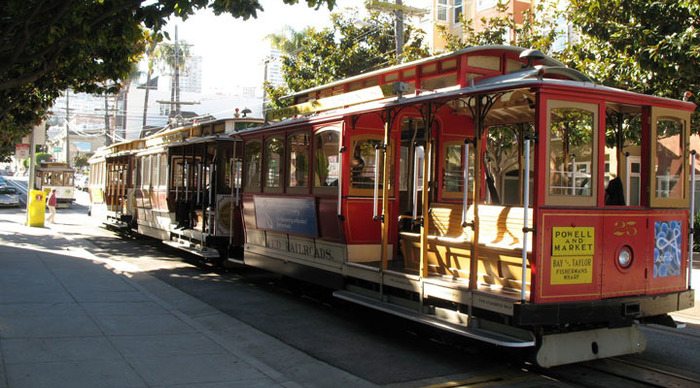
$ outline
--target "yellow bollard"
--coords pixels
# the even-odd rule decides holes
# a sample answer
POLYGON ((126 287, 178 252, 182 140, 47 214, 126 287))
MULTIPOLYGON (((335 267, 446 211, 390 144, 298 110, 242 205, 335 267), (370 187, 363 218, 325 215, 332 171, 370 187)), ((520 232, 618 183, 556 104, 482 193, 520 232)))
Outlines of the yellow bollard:
POLYGON ((29 201, 27 205, 28 222, 28 226, 33 227, 44 227, 45 216, 46 206, 46 193, 41 190, 31 190, 30 192, 29 201))

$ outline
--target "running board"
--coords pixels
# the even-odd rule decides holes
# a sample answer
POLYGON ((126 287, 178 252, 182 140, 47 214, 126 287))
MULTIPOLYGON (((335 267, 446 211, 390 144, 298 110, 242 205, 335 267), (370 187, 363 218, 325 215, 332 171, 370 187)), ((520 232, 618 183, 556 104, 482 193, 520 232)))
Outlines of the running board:
POLYGON ((127 230, 131 230, 128 224, 124 222, 114 221, 113 222, 109 221, 105 221, 102 225, 105 229, 119 232, 127 230))
POLYGON ((377 299, 365 296, 349 291, 340 290, 332 293, 334 297, 397 316, 430 326, 465 337, 504 347, 518 348, 533 347, 536 343, 533 335, 527 339, 517 337, 502 333, 475 327, 469 327, 452 323, 420 313, 412 309, 397 305, 383 302, 377 299))
POLYGON ((179 249, 200 257, 207 259, 219 259, 219 254, 217 250, 212 248, 201 248, 193 247, 189 244, 185 242, 179 242, 175 241, 163 240, 163 244, 179 249))

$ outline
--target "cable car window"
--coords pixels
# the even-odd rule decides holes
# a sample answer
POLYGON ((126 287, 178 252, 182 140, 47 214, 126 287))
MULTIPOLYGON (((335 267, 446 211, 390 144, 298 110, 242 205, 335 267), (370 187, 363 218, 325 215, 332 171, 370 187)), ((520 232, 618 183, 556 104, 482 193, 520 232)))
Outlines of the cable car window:
MULTIPOLYGON (((442 194, 443 198, 462 198, 463 194, 464 186, 463 170, 464 166, 464 147, 465 145, 463 141, 457 142, 449 142, 445 144, 443 149, 444 163, 442 171, 442 194)), ((469 187, 473 187, 474 152, 470 146, 469 163, 469 187)))
POLYGON ((282 186, 281 181, 282 175, 281 173, 284 154, 284 142, 282 138, 276 137, 265 139, 265 160, 264 187, 276 189, 282 186))
POLYGON ((308 187, 309 165, 310 137, 308 133, 299 133, 288 136, 289 157, 288 182, 289 187, 308 187))
POLYGON ((172 157, 172 188, 180 188, 184 186, 184 170, 183 159, 180 157, 172 157))
POLYGON ((683 121, 673 118, 660 118, 657 120, 656 135, 656 151, 654 157, 654 173, 656 186, 655 197, 659 198, 682 199, 684 196, 684 186, 683 182, 685 159, 683 136, 683 121))
MULTIPOLYGON (((523 191, 524 187, 525 165, 524 138, 526 134, 532 132, 534 124, 530 122, 523 123, 491 126, 488 131, 486 154, 482 164, 484 172, 486 189, 486 203, 516 206, 523 206, 524 196, 523 191)), ((530 143, 530 162, 531 170, 534 165, 534 142, 530 143)), ((529 185, 531 195, 534 186, 533 174, 531 172, 529 185)), ((530 194, 530 205, 533 198, 530 194)))
POLYGON ((606 144, 604 148, 605 168, 604 180, 605 194, 605 204, 616 206, 639 206, 641 189, 641 137, 642 132, 641 119, 642 107, 609 103, 606 110, 606 144))
POLYGON ((462 172, 463 146, 460 144, 450 144, 445 147, 445 159, 443 183, 443 190, 446 192, 461 192, 463 189, 463 185, 464 181, 462 172))
MULTIPOLYGON (((382 176, 381 169, 382 167, 376 159, 376 154, 375 149, 382 144, 382 140, 378 137, 374 138, 364 137, 357 137, 352 139, 352 153, 350 156, 350 183, 351 195, 366 196, 372 196, 374 187, 376 169, 379 168, 379 188, 382 188, 382 176)), ((390 149, 386 152, 391 155, 390 149)))
POLYGON ((261 155, 261 145, 260 141, 255 140, 246 143, 245 148, 245 156, 244 160, 245 166, 245 192, 260 191, 261 155))
POLYGON ((590 104, 558 102, 550 102, 549 121, 547 136, 548 144, 548 203, 560 204, 595 205, 595 170, 597 141, 596 140, 596 105, 590 104), (589 199, 581 202, 584 197, 589 199))
POLYGON ((314 187, 337 187, 339 175, 339 133, 333 129, 315 134, 314 142, 314 153, 315 157, 314 180, 314 187))

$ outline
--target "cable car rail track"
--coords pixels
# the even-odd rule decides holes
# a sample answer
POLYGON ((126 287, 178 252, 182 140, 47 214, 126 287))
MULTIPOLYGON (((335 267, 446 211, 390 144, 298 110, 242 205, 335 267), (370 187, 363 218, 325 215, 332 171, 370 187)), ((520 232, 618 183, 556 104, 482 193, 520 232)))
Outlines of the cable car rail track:
POLYGON ((628 360, 617 357, 559 367, 549 370, 536 368, 532 371, 563 383, 572 384, 578 386, 611 386, 622 384, 633 386, 668 387, 695 387, 700 386, 700 375, 688 375, 686 371, 676 370, 669 370, 666 365, 655 366, 640 360, 628 360))

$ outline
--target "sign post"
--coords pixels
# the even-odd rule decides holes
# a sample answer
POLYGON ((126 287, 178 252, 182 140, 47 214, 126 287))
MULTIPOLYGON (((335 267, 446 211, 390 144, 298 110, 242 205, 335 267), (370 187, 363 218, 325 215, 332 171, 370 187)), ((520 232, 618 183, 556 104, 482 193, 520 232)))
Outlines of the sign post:
POLYGON ((26 203, 27 223, 28 226, 34 226, 43 227, 45 204, 45 199, 43 195, 37 195, 35 184, 35 136, 38 128, 44 128, 44 122, 32 128, 29 150, 29 177, 27 185, 27 199, 26 203))

